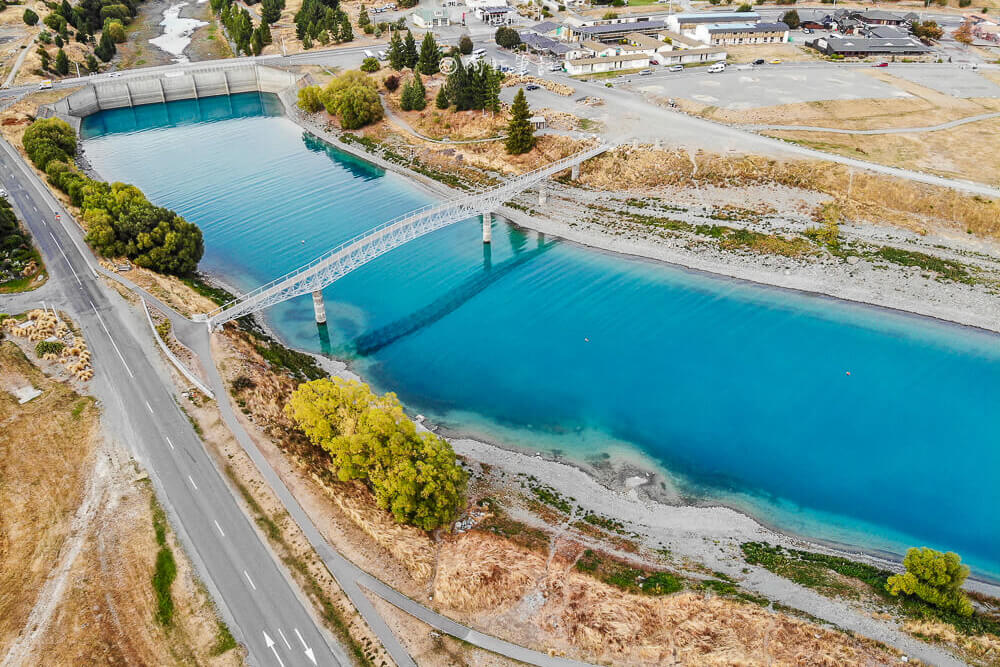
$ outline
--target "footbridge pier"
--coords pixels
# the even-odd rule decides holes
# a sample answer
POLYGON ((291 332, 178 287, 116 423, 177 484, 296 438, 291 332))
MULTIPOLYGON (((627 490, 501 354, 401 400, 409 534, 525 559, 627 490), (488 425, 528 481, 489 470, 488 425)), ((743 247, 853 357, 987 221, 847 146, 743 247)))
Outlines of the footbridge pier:
POLYGON ((206 322, 211 331, 226 322, 261 310, 291 298, 306 294, 312 294, 316 322, 322 324, 326 322, 326 314, 322 293, 323 288, 376 258, 410 241, 442 228, 470 218, 482 216, 483 244, 490 244, 492 239, 492 213, 514 196, 556 174, 569 169, 573 178, 579 178, 579 164, 614 147, 611 143, 596 143, 568 157, 508 180, 489 190, 428 205, 384 223, 325 253, 311 262, 208 313, 196 315, 195 319, 206 322))

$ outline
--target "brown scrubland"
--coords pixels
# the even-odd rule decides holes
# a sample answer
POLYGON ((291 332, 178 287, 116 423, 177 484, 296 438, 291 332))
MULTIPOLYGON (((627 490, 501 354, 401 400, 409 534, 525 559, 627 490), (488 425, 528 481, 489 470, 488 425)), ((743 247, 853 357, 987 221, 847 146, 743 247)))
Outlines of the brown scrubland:
POLYGON ((755 156, 723 156, 699 151, 657 150, 645 145, 637 149, 623 147, 588 161, 582 168, 581 183, 598 189, 619 190, 627 183, 629 190, 642 191, 665 185, 692 186, 703 184, 734 188, 769 183, 822 192, 837 200, 847 218, 895 225, 921 233, 933 230, 944 233, 966 233, 995 238, 1000 237, 1000 202, 982 197, 964 194, 949 188, 921 184, 872 173, 829 162, 800 160, 784 161, 755 156))
POLYGON ((35 359, 32 341, 0 341, 0 498, 4 511, 0 516, 0 653, 17 664, 57 665, 108 664, 175 664, 242 665, 243 656, 219 621, 211 601, 168 528, 165 537, 176 563, 177 574, 170 590, 174 605, 173 621, 165 627, 156 620, 157 601, 151 581, 158 548, 153 519, 164 522, 147 478, 118 446, 107 442, 100 424, 100 412, 92 398, 77 392, 84 385, 59 364, 35 359), (8 390, 29 384, 42 391, 40 396, 20 406, 8 390))

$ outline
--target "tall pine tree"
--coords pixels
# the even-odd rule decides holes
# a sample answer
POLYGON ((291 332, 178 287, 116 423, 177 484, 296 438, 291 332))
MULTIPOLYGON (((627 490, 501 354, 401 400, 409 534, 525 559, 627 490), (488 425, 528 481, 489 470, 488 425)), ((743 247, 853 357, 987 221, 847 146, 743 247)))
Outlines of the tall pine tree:
POLYGON ((408 30, 406 37, 404 40, 404 66, 409 69, 415 68, 419 59, 417 49, 414 38, 411 31, 408 30))
POLYGON ((429 75, 433 75, 439 71, 440 53, 438 46, 431 32, 426 32, 421 45, 417 67, 422 74, 429 75))
POLYGON ((426 91, 422 81, 422 77, 419 71, 414 70, 414 78, 411 95, 411 108, 414 110, 421 111, 426 108, 426 91))
POLYGON ((390 65, 394 70, 399 71, 406 67, 406 61, 404 47, 399 31, 395 31, 392 35, 390 42, 388 53, 388 57, 390 65))
POLYGON ((529 152, 535 146, 536 140, 533 127, 529 121, 531 113, 522 87, 515 96, 511 109, 511 117, 508 127, 505 145, 508 154, 517 155, 529 152))

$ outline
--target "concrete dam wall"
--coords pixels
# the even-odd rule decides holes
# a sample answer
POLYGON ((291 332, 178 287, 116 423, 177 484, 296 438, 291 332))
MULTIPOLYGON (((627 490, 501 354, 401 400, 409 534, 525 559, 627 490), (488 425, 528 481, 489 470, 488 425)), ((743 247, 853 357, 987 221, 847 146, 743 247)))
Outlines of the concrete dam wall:
POLYGON ((188 99, 251 92, 279 93, 295 84, 301 76, 283 70, 252 64, 203 68, 193 66, 182 69, 178 68, 145 76, 127 76, 118 80, 108 79, 93 83, 50 105, 51 114, 62 117, 78 127, 79 119, 103 110, 188 99))

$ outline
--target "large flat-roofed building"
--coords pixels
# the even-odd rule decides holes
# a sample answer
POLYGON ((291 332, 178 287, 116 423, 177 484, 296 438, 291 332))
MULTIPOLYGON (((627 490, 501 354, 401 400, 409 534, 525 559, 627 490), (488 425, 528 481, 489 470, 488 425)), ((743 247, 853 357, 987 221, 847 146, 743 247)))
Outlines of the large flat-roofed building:
POLYGON ((695 28, 695 38, 704 43, 714 45, 730 45, 776 43, 788 42, 789 26, 783 22, 771 23, 750 23, 702 24, 695 28))
POLYGON ((666 17, 666 22, 668 29, 674 32, 691 37, 695 37, 695 32, 698 26, 715 24, 720 25, 733 23, 744 24, 748 23, 754 24, 760 21, 761 17, 755 12, 711 12, 707 13, 684 13, 671 15, 666 17))
POLYGON ((575 26, 570 29, 570 38, 576 40, 591 40, 605 42, 620 42, 627 34, 636 33, 652 36, 664 30, 667 25, 662 21, 643 20, 643 21, 624 22, 609 24, 575 26))
POLYGON ((932 50, 913 37, 887 39, 883 38, 868 38, 857 36, 840 37, 832 35, 827 35, 805 43, 826 55, 837 55, 845 57, 855 57, 862 58, 872 56, 924 56, 933 52, 932 50))

